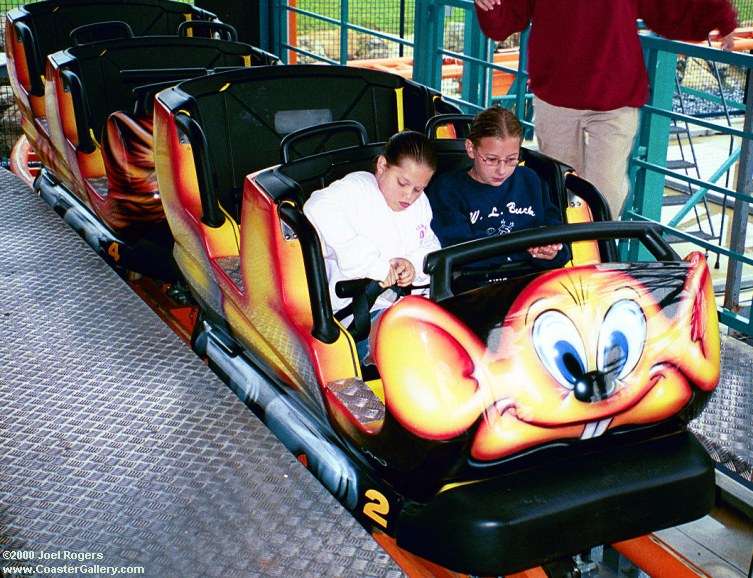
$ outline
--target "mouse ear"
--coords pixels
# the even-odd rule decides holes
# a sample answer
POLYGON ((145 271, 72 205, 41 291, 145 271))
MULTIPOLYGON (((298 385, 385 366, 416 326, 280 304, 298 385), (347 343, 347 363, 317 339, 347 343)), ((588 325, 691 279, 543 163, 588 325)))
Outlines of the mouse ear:
POLYGON ((374 354, 384 386, 386 406, 404 428, 425 439, 447 440, 461 434, 474 424, 488 403, 474 374, 478 363, 482 359, 484 348, 476 337, 459 321, 431 301, 415 297, 406 297, 387 311, 382 317, 375 338, 374 354))
POLYGON ((683 299, 678 312, 678 321, 674 325, 675 331, 682 332, 677 337, 677 342, 689 344, 687 348, 678 348, 675 362, 700 390, 711 391, 718 385, 720 370, 720 340, 716 304, 711 277, 705 258, 700 252, 693 252, 684 259, 691 264, 683 290, 683 299))

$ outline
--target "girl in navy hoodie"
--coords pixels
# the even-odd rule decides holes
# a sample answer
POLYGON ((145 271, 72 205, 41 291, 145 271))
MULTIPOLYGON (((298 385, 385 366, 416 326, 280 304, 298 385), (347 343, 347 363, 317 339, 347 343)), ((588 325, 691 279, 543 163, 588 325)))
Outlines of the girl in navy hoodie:
MULTIPOLYGON (((522 229, 562 223, 559 210, 543 192, 542 184, 537 174, 530 169, 519 165, 519 154, 522 138, 522 127, 514 114, 503 108, 493 107, 480 112, 473 122, 465 146, 468 157, 474 162, 470 169, 437 175, 428 188, 427 193, 433 212, 432 228, 444 247, 474 239, 505 234, 522 229)), ((553 266, 562 266, 569 258, 569 251, 561 243, 531 248, 526 251, 475 264, 489 269, 504 262, 547 260, 553 266)))

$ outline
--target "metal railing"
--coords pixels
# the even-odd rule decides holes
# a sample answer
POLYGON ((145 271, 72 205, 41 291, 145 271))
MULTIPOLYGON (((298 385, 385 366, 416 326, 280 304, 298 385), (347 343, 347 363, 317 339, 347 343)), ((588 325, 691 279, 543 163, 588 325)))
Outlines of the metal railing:
MULTIPOLYGON (((731 328, 747 335, 753 335, 753 324, 749 307, 745 314, 741 297, 743 293, 743 268, 753 265, 750 251, 746 252, 745 241, 748 227, 750 203, 753 199, 753 144, 753 55, 725 52, 712 48, 671 41, 651 35, 641 37, 652 89, 648 104, 643 107, 641 125, 631 164, 632 199, 623 217, 659 223, 669 236, 726 259, 726 273, 719 319, 731 328), (747 85, 744 100, 744 124, 741 129, 728 122, 722 123, 673 111, 673 98, 676 94, 674 79, 678 55, 701 59, 714 65, 725 64, 743 69, 747 85), (695 177, 667 167, 667 159, 671 121, 677 121, 721 135, 728 135, 739 140, 740 144, 732 149, 707 179, 695 177), (702 201, 711 201, 719 209, 720 227, 718 236, 708 240, 678 228, 684 217, 702 201), (696 188, 676 214, 664 209, 665 186, 667 177, 696 188), (737 166, 735 187, 717 184, 721 177, 731 172, 737 166), (728 229, 724 230, 725 218, 729 219, 728 229)), ((641 253, 631 246, 627 257, 636 258, 641 253)))
POLYGON ((355 60, 387 58, 412 58, 415 0, 384 0, 376 4, 368 0, 271 0, 273 14, 277 15, 272 32, 272 45, 285 63, 310 62, 321 62, 333 64, 346 64, 355 60))
MULTIPOLYGON (((753 56, 680 43, 646 35, 642 37, 652 88, 651 101, 644 107, 637 145, 631 164, 632 196, 626 218, 659 222, 668 235, 725 258, 727 265, 720 318, 728 326, 753 336, 753 322, 749 311, 744 315, 740 300, 745 288, 743 268, 753 266, 753 257, 744 249, 753 184, 753 162, 750 142, 753 99, 748 95, 727 96, 687 86, 679 86, 679 92, 746 115, 743 129, 714 121, 706 116, 677 112, 675 88, 678 56, 700 59, 715 66, 726 65, 745 72, 749 93, 753 56), (730 148, 730 154, 707 179, 667 168, 670 127, 672 120, 740 139, 740 146, 730 148), (705 239, 681 229, 683 219, 701 203, 710 202, 721 207, 722 221, 716 239, 705 239), (666 177, 687 184, 689 191, 685 204, 672 215, 662 211, 666 177), (737 166, 736 186, 732 187, 719 182, 737 166)), ((395 71, 436 89, 470 113, 496 102, 512 108, 522 122, 532 129, 532 106, 527 88, 527 31, 521 35, 517 65, 498 61, 499 51, 479 30, 472 0, 385 0, 377 6, 370 0, 270 0, 274 17, 270 23, 272 47, 287 62, 311 61, 342 64, 378 59, 401 61, 405 66, 395 71)), ((1 119, 0 132, 12 134, 18 120, 11 112, 1 119)), ((6 156, 8 147, 0 143, 0 156, 6 156)), ((0 2, 0 10, 17 4, 0 2)), ((625 255, 633 259, 639 255, 631 251, 625 255)))
POLYGON ((528 31, 523 32, 513 45, 517 50, 517 57, 514 61, 515 65, 508 65, 497 62, 497 57, 503 55, 504 51, 496 52, 497 44, 491 41, 481 33, 472 0, 416 0, 417 11, 429 17, 417 21, 414 77, 417 81, 442 90, 446 99, 457 104, 470 113, 483 109, 493 103, 499 103, 513 110, 521 121, 530 129, 532 115, 531 94, 527 92, 528 79, 527 70, 527 45, 528 31), (442 84, 443 72, 447 58, 463 66, 460 89, 454 93, 442 84), (462 50, 453 49, 447 46, 447 27, 448 17, 463 21, 465 31, 462 40, 462 50), (507 79, 498 84, 497 79, 507 79))

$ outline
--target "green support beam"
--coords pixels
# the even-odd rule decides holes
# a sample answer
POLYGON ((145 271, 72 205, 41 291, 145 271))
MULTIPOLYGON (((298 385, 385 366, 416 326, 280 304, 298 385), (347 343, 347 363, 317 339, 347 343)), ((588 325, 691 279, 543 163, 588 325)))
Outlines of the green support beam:
MULTIPOLYGON (((474 61, 465 61, 463 68, 461 98, 466 101, 483 106, 488 101, 488 97, 491 93, 491 84, 488 80, 490 76, 487 68, 474 61)), ((471 33, 464 33, 464 55, 480 60, 488 61, 490 54, 490 43, 486 37, 481 34, 471 33)), ((464 16, 464 31, 474 31, 479 29, 475 10, 466 10, 464 16)))
POLYGON ((415 81, 437 89, 441 89, 441 59, 440 52, 443 42, 444 20, 444 7, 433 0, 415 0, 415 28, 413 77, 415 81))
POLYGON ((339 60, 341 65, 347 65, 349 44, 348 40, 349 0, 341 0, 340 5, 340 58, 339 60))
MULTIPOLYGON (((672 104, 677 55, 669 52, 651 51, 646 62, 652 88, 649 103, 652 107, 672 110, 672 104)), ((660 221, 665 180, 665 175, 641 169, 637 171, 632 198, 632 211, 656 221, 660 221)), ((645 152, 645 161, 665 167, 669 138, 670 119, 665 116, 656 114, 643 113, 639 134, 639 145, 645 152)), ((627 257, 631 260, 649 259, 648 252, 637 243, 631 243, 627 257)))

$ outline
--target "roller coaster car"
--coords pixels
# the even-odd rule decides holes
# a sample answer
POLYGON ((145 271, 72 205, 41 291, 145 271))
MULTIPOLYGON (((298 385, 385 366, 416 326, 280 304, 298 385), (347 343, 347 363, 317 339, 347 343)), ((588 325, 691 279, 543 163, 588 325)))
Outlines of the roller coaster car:
MULTIPOLYGON (((278 63, 275 56, 235 40, 235 31, 227 25, 197 21, 182 26, 181 35, 129 37, 84 44, 51 54, 47 57, 44 136, 39 133, 35 145, 46 169, 36 181, 35 187, 49 203, 80 231, 90 244, 114 265, 168 281, 175 279, 176 271, 172 258, 172 239, 164 217, 155 173, 152 146, 152 100, 156 92, 181 80, 223 69, 278 63), (226 35, 226 39, 191 37, 182 34, 209 26, 226 35)), ((82 29, 99 38, 114 26, 123 29, 124 23, 95 23, 82 29)))
MULTIPOLYGON (((166 0, 49 0, 15 8, 7 12, 5 22, 5 48, 8 60, 8 73, 21 114, 22 127, 31 144, 39 154, 44 155, 49 141, 45 96, 45 68, 48 55, 80 43, 132 36, 159 35, 175 35, 180 25, 186 22, 218 22, 214 14, 188 4, 166 0), (112 22, 113 14, 117 14, 118 22, 112 22)), ((185 29, 188 34, 209 35, 210 28, 185 29)))
MULTIPOLYGON (((430 297, 406 296, 381 316, 375 338, 376 369, 360 367, 351 333, 333 317, 320 241, 301 208, 311 192, 350 172, 369 168, 382 145, 366 143, 375 134, 383 139, 402 125, 395 123, 393 86, 360 89, 326 84, 337 69, 319 67, 316 90, 308 90, 301 78, 264 86, 281 97, 273 112, 263 117, 242 96, 241 73, 227 74, 228 91, 219 94, 224 78, 191 80, 159 94, 155 103, 157 169, 167 218, 174 233, 176 259, 203 309, 204 317, 193 344, 279 437, 368 528, 394 537, 399 546, 451 569, 477 575, 502 575, 700 517, 710 510, 715 495, 712 461, 685 428, 719 380, 719 337, 712 286, 704 258, 696 252, 682 261, 649 224, 569 221, 608 216, 603 197, 564 166, 526 149, 522 159, 539 174, 568 221, 564 226, 518 232, 446 248, 428 256, 424 267, 431 277, 430 297), (454 288, 465 263, 553 241, 572 243, 575 262, 559 270, 502 273, 509 279, 459 293, 454 288), (351 122, 305 129, 283 139, 281 165, 243 177, 249 146, 262 149, 272 165, 276 151, 261 144, 260 134, 293 118, 334 119, 371 109, 378 113, 386 103, 393 108, 361 127, 351 122), (656 260, 631 264, 617 262, 615 241, 618 237, 643 243, 656 260), (287 103, 293 93, 305 93, 306 111, 287 103), (343 147, 346 133, 358 134, 359 145, 343 147), (320 151, 326 141, 337 150, 320 151), (570 208, 588 209, 574 216, 570 208)), ((441 171, 466 163, 461 139, 437 141, 441 171)))

